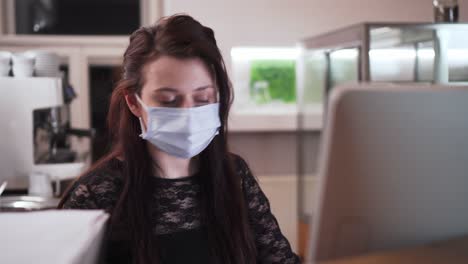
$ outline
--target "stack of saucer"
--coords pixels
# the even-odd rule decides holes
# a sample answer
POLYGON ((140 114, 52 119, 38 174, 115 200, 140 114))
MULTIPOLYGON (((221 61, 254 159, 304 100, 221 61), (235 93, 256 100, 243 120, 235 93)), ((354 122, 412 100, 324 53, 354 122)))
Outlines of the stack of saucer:
POLYGON ((59 65, 60 67, 60 57, 55 53, 48 51, 34 50, 32 51, 27 51, 25 54, 35 59, 35 75, 39 77, 60 77, 59 65))

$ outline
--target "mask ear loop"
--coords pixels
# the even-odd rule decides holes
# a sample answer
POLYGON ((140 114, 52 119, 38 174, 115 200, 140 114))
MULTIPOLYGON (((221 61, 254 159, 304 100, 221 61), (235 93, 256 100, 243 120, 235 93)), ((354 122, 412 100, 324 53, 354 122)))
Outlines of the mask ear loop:
MULTIPOLYGON (((220 128, 219 126, 216 130, 216 132, 214 136, 220 135, 219 134, 220 128)), ((218 104, 218 108, 219 106, 219 92, 217 92, 217 95, 218 99, 216 103, 218 104)), ((218 120, 219 118, 219 107, 218 110, 216 113, 218 120)))
POLYGON ((147 111, 148 111, 148 107, 142 100, 138 95, 138 94, 135 93, 134 95, 136 98, 139 104, 147 111))
MULTIPOLYGON (((147 133, 147 129, 146 131, 144 123, 141 117, 138 117, 140 124, 141 128, 141 132, 140 137, 144 139, 147 133)), ((138 95, 138 94, 135 93, 134 95, 136 98, 138 102, 143 108, 146 111, 148 111, 148 107, 146 106, 138 95)))
POLYGON ((146 133, 145 127, 143 121, 141 117, 138 117, 140 124, 141 128, 141 132, 140 137, 143 138, 145 137, 146 133))

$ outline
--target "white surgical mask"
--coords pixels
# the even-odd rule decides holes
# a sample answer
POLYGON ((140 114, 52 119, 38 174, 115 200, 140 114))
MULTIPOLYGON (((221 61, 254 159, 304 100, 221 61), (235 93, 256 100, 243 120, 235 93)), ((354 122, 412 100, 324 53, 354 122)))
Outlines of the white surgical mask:
POLYGON ((149 107, 135 94, 138 101, 145 110, 147 114, 147 127, 146 131, 141 117, 139 118, 142 131, 141 137, 150 142, 159 149, 173 156, 184 158, 190 158, 196 156, 206 148, 217 134, 220 126, 219 111, 219 102, 198 107, 186 108, 158 107, 149 107))

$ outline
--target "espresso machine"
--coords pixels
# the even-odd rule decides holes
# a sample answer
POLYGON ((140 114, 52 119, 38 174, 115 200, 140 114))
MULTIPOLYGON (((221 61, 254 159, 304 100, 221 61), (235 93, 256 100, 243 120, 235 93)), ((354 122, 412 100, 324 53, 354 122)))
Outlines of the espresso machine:
MULTIPOLYGON (((93 130, 71 129, 70 123, 69 103, 75 96, 69 85, 63 85, 62 78, 48 77, 28 77, 22 78, 0 77, 0 121, 2 125, 0 131, 0 182, 8 181, 7 190, 27 190, 30 185, 31 176, 39 173, 48 175, 52 183, 72 179, 79 175, 86 166, 89 159, 83 155, 72 149, 70 142, 72 136, 93 137, 93 130)), ((60 185, 55 184, 55 194, 60 185)))

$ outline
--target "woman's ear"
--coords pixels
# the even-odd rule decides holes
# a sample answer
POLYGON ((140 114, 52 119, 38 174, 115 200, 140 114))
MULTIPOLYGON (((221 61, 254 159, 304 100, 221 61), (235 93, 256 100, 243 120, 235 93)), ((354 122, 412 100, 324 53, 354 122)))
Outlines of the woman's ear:
POLYGON ((136 117, 142 117, 142 108, 139 104, 134 94, 126 94, 125 97, 126 102, 129 109, 136 117))

